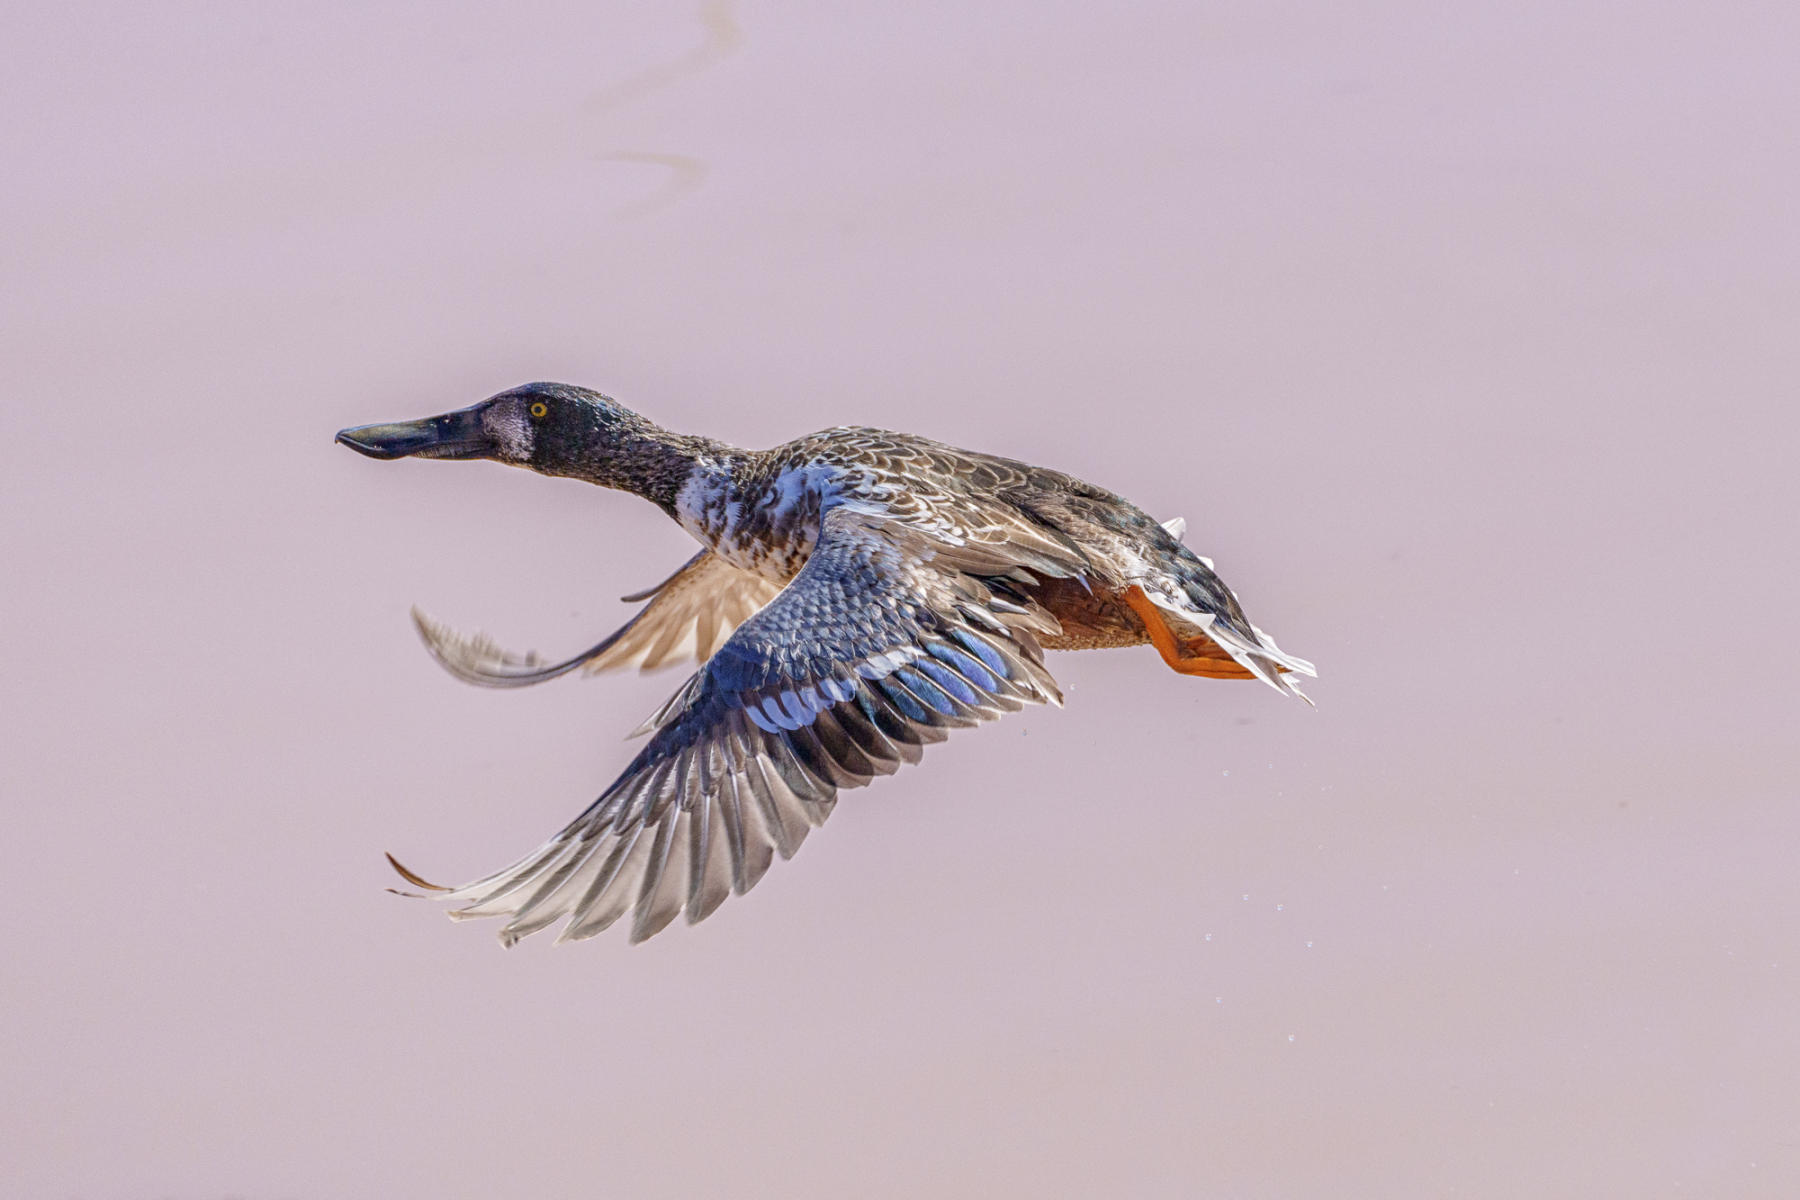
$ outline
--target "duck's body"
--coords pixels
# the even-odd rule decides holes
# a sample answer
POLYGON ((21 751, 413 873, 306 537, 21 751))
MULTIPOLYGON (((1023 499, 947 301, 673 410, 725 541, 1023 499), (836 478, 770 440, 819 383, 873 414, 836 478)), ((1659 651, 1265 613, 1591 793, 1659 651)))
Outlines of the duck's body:
MULTIPOLYGON (((1163 601, 1173 620, 1220 621, 1252 650, 1260 643, 1231 592, 1219 581, 1209 562, 1188 551, 1178 535, 1124 498, 1058 471, 882 429, 854 426, 826 429, 760 453, 714 447, 698 455, 674 500, 672 516, 703 546, 732 566, 782 586, 794 578, 813 551, 822 514, 843 505, 954 543, 1001 533, 1019 560, 1010 565, 1030 574, 1013 582, 1058 620, 1061 630, 1038 638, 1044 649, 1073 650, 1140 645, 1153 639, 1128 590, 1136 585, 1152 605, 1163 601)), ((1194 648, 1189 672, 1244 679, 1253 676, 1209 637, 1194 648)), ((1274 678, 1285 657, 1268 664, 1274 678)))
POLYGON ((1289 674, 1314 672, 1253 626, 1211 565, 1181 544, 1179 520, 1163 525, 1123 498, 1061 472, 864 426, 829 429, 758 453, 664 431, 600 395, 564 385, 534 384, 430 421, 347 430, 338 439, 371 456, 486 457, 634 491, 662 507, 703 546, 679 572, 637 598, 651 601, 628 625, 581 655, 549 666, 418 619, 429 648, 457 676, 489 686, 524 686, 583 667, 653 666, 691 653, 705 665, 644 727, 654 736, 623 777, 558 837, 502 873, 445 894, 467 902, 454 916, 510 915, 501 937, 509 943, 569 913, 565 938, 588 936, 633 910, 635 941, 656 932, 684 908, 694 921, 759 878, 773 850, 787 857, 835 801, 835 791, 890 772, 946 733, 1034 702, 1061 703, 1041 651, 1152 644, 1177 672, 1259 680, 1297 695, 1289 674))

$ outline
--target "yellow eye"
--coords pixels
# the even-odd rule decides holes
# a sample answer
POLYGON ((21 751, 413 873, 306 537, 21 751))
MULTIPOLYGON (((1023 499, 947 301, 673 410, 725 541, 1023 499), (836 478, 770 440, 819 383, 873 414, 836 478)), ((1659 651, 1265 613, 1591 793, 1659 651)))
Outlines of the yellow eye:
POLYGON ((531 416, 535 419, 543 419, 547 414, 548 408, 544 402, 540 401, 531 404, 529 409, 531 416))

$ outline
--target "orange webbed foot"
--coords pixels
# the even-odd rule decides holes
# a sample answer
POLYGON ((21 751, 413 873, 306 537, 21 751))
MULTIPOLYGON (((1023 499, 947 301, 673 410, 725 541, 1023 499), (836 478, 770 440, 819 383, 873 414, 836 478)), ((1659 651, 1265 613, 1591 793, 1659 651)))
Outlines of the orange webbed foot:
POLYGON ((1144 624, 1151 642, 1167 665, 1179 674, 1213 678, 1250 679, 1256 676, 1234 660, 1207 635, 1180 637, 1173 632, 1160 612, 1139 586, 1133 585, 1124 591, 1123 598, 1144 624))

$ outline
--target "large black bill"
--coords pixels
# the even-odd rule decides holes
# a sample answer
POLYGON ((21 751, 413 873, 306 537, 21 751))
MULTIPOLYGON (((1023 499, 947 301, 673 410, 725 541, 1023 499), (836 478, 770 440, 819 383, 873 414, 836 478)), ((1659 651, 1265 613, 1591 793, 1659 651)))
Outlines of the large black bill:
POLYGON ((478 405, 473 407, 422 420, 387 424, 376 424, 342 430, 336 436, 336 440, 367 456, 379 459, 414 457, 465 459, 491 457, 497 445, 483 428, 478 405))

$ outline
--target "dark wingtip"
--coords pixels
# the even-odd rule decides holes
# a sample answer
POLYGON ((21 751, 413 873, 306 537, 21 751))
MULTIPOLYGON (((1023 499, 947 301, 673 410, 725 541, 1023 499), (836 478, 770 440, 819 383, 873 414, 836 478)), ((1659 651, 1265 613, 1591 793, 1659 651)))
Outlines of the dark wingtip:
POLYGON ((453 889, 431 883, 404 866, 390 853, 384 852, 386 858, 392 868, 404 879, 410 884, 430 891, 445 892, 453 889))

